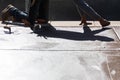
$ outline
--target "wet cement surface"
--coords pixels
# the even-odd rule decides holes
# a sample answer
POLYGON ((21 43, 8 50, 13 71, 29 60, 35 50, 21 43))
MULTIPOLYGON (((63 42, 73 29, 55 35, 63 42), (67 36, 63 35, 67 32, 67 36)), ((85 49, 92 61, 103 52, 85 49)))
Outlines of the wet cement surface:
POLYGON ((120 35, 119 31, 117 27, 113 27, 111 26, 104 29, 101 29, 101 27, 81 27, 83 26, 68 27, 54 26, 55 29, 51 28, 48 29, 44 28, 41 30, 36 34, 32 32, 29 28, 21 27, 23 26, 9 25, 13 27, 11 27, 12 32, 13 33, 9 34, 8 30, 4 29, 1 24, 0 31, 0 45, 1 43, 0 50, 0 79, 5 80, 34 80, 32 79, 39 80, 91 80, 118 80, 120 79, 119 74, 120 67, 119 63, 120 53, 119 36, 117 35, 120 35))

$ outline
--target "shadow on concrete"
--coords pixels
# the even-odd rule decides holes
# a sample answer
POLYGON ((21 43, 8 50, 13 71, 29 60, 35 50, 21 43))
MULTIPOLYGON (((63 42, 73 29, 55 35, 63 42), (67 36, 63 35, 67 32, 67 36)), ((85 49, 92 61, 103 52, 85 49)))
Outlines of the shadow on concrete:
POLYGON ((104 36, 102 36, 96 35, 96 34, 106 30, 112 29, 110 28, 104 28, 96 30, 93 30, 93 31, 87 26, 85 26, 83 27, 84 33, 71 31, 61 30, 57 30, 53 27, 55 26, 50 25, 48 26, 42 26, 39 30, 35 32, 36 34, 37 32, 38 36, 42 36, 47 39, 47 37, 58 38, 66 39, 80 41, 85 41, 86 39, 86 41, 90 40, 91 41, 95 41, 96 40, 109 42, 110 41, 114 41, 114 39, 104 36))

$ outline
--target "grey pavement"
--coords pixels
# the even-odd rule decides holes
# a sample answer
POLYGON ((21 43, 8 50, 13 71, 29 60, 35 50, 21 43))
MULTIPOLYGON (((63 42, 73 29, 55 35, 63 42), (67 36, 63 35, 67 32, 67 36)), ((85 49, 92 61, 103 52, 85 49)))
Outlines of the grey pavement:
POLYGON ((12 28, 11 29, 11 33, 10 35, 8 30, 3 28, 4 24, 0 24, 0 45, 1 43, 0 50, 0 79, 3 80, 56 80, 119 80, 120 78, 120 47, 119 43, 120 39, 120 31, 119 33, 120 28, 119 26, 120 22, 111 21, 112 24, 103 29, 100 26, 97 22, 91 22, 94 24, 90 26, 78 26, 79 22, 75 21, 57 22, 59 21, 51 21, 52 26, 57 30, 53 30, 52 28, 43 28, 40 32, 36 34, 32 32, 29 28, 21 26, 15 25, 7 25, 12 28))

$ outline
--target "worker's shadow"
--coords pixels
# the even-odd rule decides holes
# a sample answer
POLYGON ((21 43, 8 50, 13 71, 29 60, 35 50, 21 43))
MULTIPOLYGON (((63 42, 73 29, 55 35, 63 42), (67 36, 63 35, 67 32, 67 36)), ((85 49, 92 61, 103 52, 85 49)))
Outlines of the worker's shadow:
POLYGON ((48 37, 57 38, 67 39, 71 40, 75 40, 80 41, 78 40, 82 41, 83 39, 83 41, 88 40, 95 41, 93 40, 106 41, 113 41, 115 40, 106 36, 96 35, 96 34, 106 30, 112 29, 110 28, 104 28, 96 30, 94 30, 92 31, 88 26, 84 26, 83 28, 84 32, 82 33, 83 32, 78 32, 63 30, 57 30, 51 25, 48 26, 41 26, 41 30, 40 28, 39 30, 35 32, 36 34, 37 32, 38 36, 42 36, 46 38, 47 40, 48 37))

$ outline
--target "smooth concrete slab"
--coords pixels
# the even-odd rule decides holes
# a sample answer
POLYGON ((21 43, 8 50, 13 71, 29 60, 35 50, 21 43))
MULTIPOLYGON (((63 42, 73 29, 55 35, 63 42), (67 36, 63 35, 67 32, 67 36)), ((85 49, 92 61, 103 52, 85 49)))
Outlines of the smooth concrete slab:
POLYGON ((112 29, 113 28, 108 28, 102 29, 98 27, 58 27, 58 26, 53 28, 56 28, 56 31, 43 31, 43 32, 39 34, 35 34, 28 28, 18 26, 20 27, 11 26, 12 33, 10 34, 7 32, 9 31, 3 28, 0 28, 0 45, 1 43, 0 49, 12 49, 35 50, 119 50, 120 46, 118 45, 120 44, 115 42, 119 41, 117 37, 114 33, 112 29), (93 42, 94 40, 94 44, 93 42))
MULTIPOLYGON (((81 26, 79 25, 81 21, 80 20, 78 21, 50 21, 51 24, 55 26, 64 26, 68 27, 73 26, 81 26)), ((118 26, 119 28, 120 24, 120 21, 110 21, 111 24, 108 26, 106 27, 117 27, 118 26)), ((100 21, 86 21, 93 24, 89 25, 90 26, 95 27, 93 26, 101 27, 100 23, 98 22, 100 21)))
POLYGON ((109 78, 104 72, 104 70, 102 66, 102 63, 104 63, 106 59, 106 58, 101 52, 95 53, 97 52, 93 52, 85 51, 86 52, 79 51, 73 52, 75 51, 32 51, 14 50, 0 50, 1 54, 0 55, 0 79, 5 80, 43 80, 81 80, 108 80, 109 78))
MULTIPOLYGON (((26 80, 34 80, 32 79, 38 80, 42 79, 43 80, 80 80, 80 79, 87 80, 118 80, 119 78, 119 62, 120 56, 115 56, 117 55, 111 56, 113 55, 105 55, 106 51, 37 51, 19 50, 0 50, 0 76, 1 74, 0 79, 5 80, 17 80, 21 79, 26 80)), ((110 52, 111 51, 107 52, 110 53, 110 52)))
POLYGON ((0 31, 0 45, 1 43, 0 50, 0 79, 3 80, 34 80, 32 79, 39 80, 91 80, 119 80, 119 64, 120 48, 119 37, 116 35, 115 30, 116 28, 109 26, 106 28, 102 29, 101 27, 97 26, 91 26, 87 27, 79 26, 53 26, 57 30, 53 30, 53 27, 51 28, 45 28, 45 27, 39 31, 41 32, 36 34, 32 32, 29 28, 26 28, 22 26, 14 25, 7 25, 11 27, 11 29, 12 33, 10 35, 9 31, 3 28, 4 24, 1 24, 0 31))

